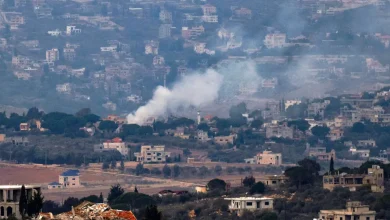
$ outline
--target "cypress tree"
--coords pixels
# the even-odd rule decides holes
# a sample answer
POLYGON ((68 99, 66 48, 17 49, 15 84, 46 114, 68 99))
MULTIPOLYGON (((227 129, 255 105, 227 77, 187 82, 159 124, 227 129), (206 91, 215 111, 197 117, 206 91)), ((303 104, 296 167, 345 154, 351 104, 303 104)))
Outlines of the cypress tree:
POLYGON ((135 187, 134 192, 137 193, 138 193, 138 190, 136 186, 135 187))
POLYGON ((329 170, 331 174, 335 171, 334 168, 334 162, 333 157, 331 157, 330 164, 330 169, 329 170))
POLYGON ((24 185, 22 185, 21 192, 19 200, 19 212, 22 217, 22 219, 24 219, 25 215, 27 211, 27 207, 28 203, 27 201, 26 190, 24 185))
POLYGON ((99 202, 102 203, 104 202, 104 199, 101 191, 99 198, 99 202))

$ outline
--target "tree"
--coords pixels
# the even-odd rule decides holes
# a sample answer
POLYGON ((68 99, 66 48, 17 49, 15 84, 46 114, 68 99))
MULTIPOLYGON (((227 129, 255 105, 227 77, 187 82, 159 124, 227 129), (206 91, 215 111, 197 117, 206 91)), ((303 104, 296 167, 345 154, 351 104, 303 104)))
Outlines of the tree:
POLYGON ((173 167, 173 175, 174 177, 178 177, 180 174, 180 168, 176 163, 173 167))
POLYGON ((221 175, 222 171, 222 167, 220 165, 216 165, 214 169, 214 171, 217 175, 221 175))
POLYGON ((243 181, 242 182, 245 187, 252 187, 256 182, 255 178, 252 176, 248 176, 250 177, 245 177, 243 181))
POLYGON ((30 199, 29 199, 28 203, 27 207, 28 206, 27 210, 28 216, 32 217, 33 216, 37 217, 40 211, 41 211, 43 206, 44 198, 41 193, 40 191, 36 191, 38 192, 34 192, 34 193, 30 199))
POLYGON ((110 165, 108 161, 104 161, 102 165, 102 169, 105 170, 109 169, 109 165, 110 165))
POLYGON ((291 121, 288 122, 288 126, 294 126, 299 130, 303 132, 305 132, 308 128, 309 130, 310 125, 306 120, 302 119, 299 120, 291 121))
POLYGON ((101 15, 103 16, 107 16, 108 14, 108 10, 107 5, 102 5, 101 10, 101 15))
POLYGON ((171 177, 171 169, 167 164, 163 167, 162 171, 164 175, 165 178, 169 177, 170 175, 171 177))
POLYGON ((328 127, 324 126, 317 126, 319 125, 315 126, 311 129, 311 131, 313 135, 323 139, 329 134, 330 129, 328 127))
POLYGON ((201 130, 206 132, 210 131, 210 127, 206 124, 208 123, 200 123, 197 127, 198 130, 201 130))
POLYGON ((260 194, 264 193, 265 189, 265 185, 262 182, 258 182, 256 183, 252 186, 251 187, 249 191, 250 194, 260 194))
POLYGON ((120 171, 123 172, 124 172, 125 168, 124 162, 125 161, 121 160, 120 165, 120 171))
POLYGON ((135 174, 138 176, 142 174, 143 174, 144 170, 143 164, 139 163, 139 165, 138 163, 135 170, 135 174))
POLYGON ((354 123, 351 129, 352 132, 359 133, 364 133, 365 131, 365 126, 364 124, 360 122, 355 122, 357 123, 354 123))
POLYGON ((321 167, 316 161, 306 158, 298 162, 298 165, 302 167, 308 171, 309 171, 311 175, 316 176, 318 176, 318 173, 321 169, 321 167))
POLYGON ((158 211, 158 210, 156 205, 151 205, 147 207, 144 214, 143 220, 161 220, 162 218, 162 213, 158 211))
POLYGON ((112 160, 110 165, 111 169, 115 169, 117 164, 118 163, 114 160, 112 160))
POLYGON ((99 203, 103 203, 104 202, 104 198, 102 192, 101 192, 99 196, 99 203))
POLYGON ((263 121, 259 119, 256 119, 252 121, 250 127, 251 125, 251 128, 257 129, 261 128, 262 124, 263 126, 263 121))
POLYGON ((126 125, 122 125, 122 135, 124 136, 137 135, 138 133, 138 129, 139 131, 140 126, 136 124, 124 124, 126 125))
POLYGON ((135 185, 134 192, 137 193, 139 192, 136 186, 135 185))
POLYGON ((19 212, 22 217, 23 220, 27 212, 28 204, 26 193, 26 190, 24 185, 22 185, 21 190, 21 192, 19 200, 19 212))
POLYGON ((314 182, 314 178, 311 172, 301 166, 297 166, 295 167, 291 167, 285 170, 285 177, 286 175, 289 179, 289 181, 293 186, 294 184, 297 188, 301 188, 299 187, 306 184, 311 184, 314 182))
POLYGON ((330 162, 330 166, 329 170, 331 174, 334 173, 335 169, 334 171, 334 161, 332 156, 331 158, 330 162))
POLYGON ((92 114, 91 109, 89 108, 83 108, 81 109, 77 112, 76 112, 75 116, 78 117, 84 117, 88 115, 92 114))
POLYGON ((119 184, 111 186, 111 188, 107 198, 108 203, 111 204, 112 204, 114 200, 121 196, 123 193, 124 195, 124 189, 119 185, 121 184, 119 184))
POLYGON ((32 108, 30 108, 27 113, 26 118, 29 119, 40 119, 42 116, 42 112, 39 111, 38 108, 34 107, 32 108))
POLYGON ((153 133, 153 128, 150 126, 141 126, 138 130, 138 135, 152 135, 153 133))
POLYGON ((210 180, 206 186, 208 190, 212 191, 215 190, 225 191, 226 189, 226 185, 227 185, 225 181, 220 179, 215 178, 215 179, 210 180))
POLYGON ((97 115, 93 114, 89 114, 84 116, 83 117, 86 122, 93 123, 95 123, 99 121, 100 119, 101 118, 97 115))
POLYGON ((112 132, 114 132, 118 127, 118 126, 115 122, 111 121, 101 121, 98 128, 103 131, 112 132))
POLYGON ((188 157, 193 153, 187 148, 186 147, 183 151, 183 155, 186 157, 188 157))

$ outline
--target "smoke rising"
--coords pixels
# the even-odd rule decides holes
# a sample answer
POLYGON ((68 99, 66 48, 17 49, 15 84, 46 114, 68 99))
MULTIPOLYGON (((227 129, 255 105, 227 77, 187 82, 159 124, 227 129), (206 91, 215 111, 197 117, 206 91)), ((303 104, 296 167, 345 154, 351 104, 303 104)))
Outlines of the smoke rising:
POLYGON ((127 120, 129 124, 136 124, 143 125, 151 117, 156 118, 163 117, 176 112, 179 108, 184 109, 192 107, 200 108, 211 104, 221 97, 231 97, 239 93, 244 90, 246 94, 251 94, 247 91, 249 86, 255 93, 260 82, 260 78, 257 73, 255 63, 251 61, 243 61, 237 62, 233 61, 221 62, 216 68, 210 68, 203 72, 197 71, 185 76, 173 85, 171 89, 160 86, 157 87, 152 98, 146 104, 127 116, 127 120))

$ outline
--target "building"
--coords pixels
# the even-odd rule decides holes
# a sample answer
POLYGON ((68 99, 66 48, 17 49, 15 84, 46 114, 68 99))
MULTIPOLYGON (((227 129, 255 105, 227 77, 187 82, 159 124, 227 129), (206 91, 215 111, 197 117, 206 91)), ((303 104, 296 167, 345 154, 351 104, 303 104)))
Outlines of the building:
POLYGON ((194 47, 194 51, 199 54, 201 54, 205 53, 206 47, 206 43, 198 42, 196 43, 195 43, 194 47))
POLYGON ((186 27, 182 27, 182 32, 181 30, 182 37, 186 39, 195 38, 204 34, 205 30, 203 26, 198 26, 196 27, 191 27, 193 28, 186 27))
POLYGON ((289 179, 284 175, 266 175, 261 181, 266 185, 271 187, 275 187, 279 186, 287 181, 289 179))
POLYGON ((203 15, 202 17, 202 21, 206 23, 218 23, 218 16, 216 15, 203 15))
POLYGON ((241 19, 251 19, 252 17, 252 12, 251 10, 247 8, 242 7, 237 9, 236 9, 233 11, 234 15, 234 17, 241 19))
POLYGON ((56 48, 52 48, 54 49, 48 50, 46 52, 46 61, 49 63, 51 63, 59 60, 59 50, 56 48))
POLYGON ((103 52, 116 52, 117 50, 117 46, 108 46, 106 47, 100 47, 100 51, 103 52))
POLYGON ((164 23, 171 23, 172 21, 172 13, 166 10, 161 10, 159 14, 159 20, 164 23))
POLYGON ((71 35, 79 33, 81 33, 81 29, 77 29, 76 26, 67 26, 66 29, 66 35, 70 36, 71 35))
POLYGON ((285 122, 280 125, 278 124, 272 124, 267 126, 266 129, 266 138, 276 137, 279 138, 288 138, 292 139, 293 138, 294 130, 293 128, 289 127, 287 122, 285 122))
POLYGON ((231 201, 229 206, 229 210, 234 213, 236 213, 240 216, 245 211, 249 211, 268 210, 272 210, 273 208, 273 198, 259 197, 239 197, 237 198, 225 198, 225 200, 227 200, 231 201))
POLYGON ((63 56, 65 60, 71 61, 75 60, 76 56, 76 52, 75 48, 64 48, 63 51, 63 56))
POLYGON ((233 144, 236 137, 236 135, 230 135, 228 136, 218 136, 214 137, 214 142, 217 144, 222 145, 233 144))
POLYGON ((336 210, 320 210, 319 215, 319 220, 371 220, 375 220, 376 218, 375 219, 376 212, 374 211, 370 211, 368 205, 362 205, 361 202, 357 201, 351 201, 346 203, 346 209, 336 210))
POLYGON ((319 102, 309 103, 307 111, 308 117, 312 117, 321 116, 322 119, 324 116, 324 112, 326 107, 330 104, 330 100, 324 100, 323 102, 319 102))
POLYGON ((153 60, 153 65, 156 66, 161 66, 165 64, 165 60, 163 56, 158 55, 154 57, 153 60))
POLYGON ((29 123, 20 123, 20 127, 19 125, 20 129, 20 131, 30 131, 31 130, 30 125, 29 123))
POLYGON ((266 165, 270 164, 271 165, 282 165, 282 154, 280 153, 272 153, 272 151, 263 151, 262 153, 258 153, 256 156, 256 164, 261 164, 266 165))
POLYGON ((276 33, 274 34, 267 34, 264 41, 264 45, 268 48, 281 48, 285 46, 286 44, 286 34, 276 33))
POLYGON ((161 24, 159 28, 159 37, 160 39, 167 38, 171 37, 171 31, 172 25, 170 24, 161 24))
POLYGON ((153 40, 151 41, 147 41, 145 44, 145 54, 149 54, 158 55, 159 43, 158 41, 153 41, 153 40))
POLYGON ((144 145, 146 146, 141 146, 141 151, 139 152, 134 153, 135 157, 136 157, 136 161, 146 163, 155 162, 164 163, 170 156, 170 152, 165 152, 165 146, 163 145, 154 145, 156 146, 150 145, 144 145))
POLYGON ((120 152, 122 155, 123 156, 127 157, 129 154, 129 148, 127 147, 125 142, 123 142, 121 138, 117 137, 110 140, 108 140, 103 143, 103 148, 106 149, 114 149, 120 152))
POLYGON ((336 161, 336 154, 335 150, 332 149, 330 152, 326 152, 326 147, 309 147, 311 146, 307 143, 305 152, 305 156, 312 158, 319 161, 330 161, 332 157, 334 161, 335 159, 336 161))
POLYGON ((298 105, 301 104, 301 100, 286 100, 284 104, 285 108, 285 110, 289 109, 287 108, 294 105, 298 105))
POLYGON ((68 170, 59 175, 59 182, 58 182, 62 187, 63 188, 76 188, 81 186, 80 181, 79 170, 68 170))
POLYGON ((339 140, 344 137, 344 130, 341 128, 331 128, 330 133, 329 131, 328 138, 332 141, 334 141, 339 140))
MULTIPOLYGON (((16 219, 21 219, 21 216, 19 210, 19 200, 20 198, 22 185, 0 185, 0 219, 5 219, 10 216, 15 215, 16 219)), ((41 187, 37 185, 25 185, 26 192, 27 198, 28 200, 32 198, 34 194, 41 191, 41 187)))
POLYGON ((325 189, 332 190, 336 187, 343 187, 347 188, 351 191, 356 191, 356 188, 360 187, 364 185, 370 185, 372 192, 384 192, 384 171, 377 165, 373 165, 371 169, 370 167, 367 174, 348 174, 344 173, 333 175, 323 175, 323 188, 325 189))
POLYGON ((357 147, 350 147, 349 152, 353 155, 357 155, 361 158, 365 158, 366 159, 370 157, 370 150, 360 149, 355 148, 357 147))
POLYGON ((217 8, 215 6, 208 4, 202 6, 203 15, 209 16, 207 15, 213 15, 217 13, 217 8))
POLYGON ((376 143, 375 140, 371 139, 367 140, 358 140, 357 145, 359 147, 370 147, 374 148, 376 147, 376 143))
POLYGON ((197 134, 195 138, 200 141, 208 141, 211 139, 208 137, 208 133, 207 131, 199 130, 198 129, 197 134))

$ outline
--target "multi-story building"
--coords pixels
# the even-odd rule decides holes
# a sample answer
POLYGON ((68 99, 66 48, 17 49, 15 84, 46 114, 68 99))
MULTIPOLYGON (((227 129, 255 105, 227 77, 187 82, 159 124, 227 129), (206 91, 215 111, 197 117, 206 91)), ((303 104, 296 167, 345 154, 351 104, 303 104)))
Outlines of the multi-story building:
POLYGON ((207 131, 199 130, 197 132, 196 139, 200 141, 206 141, 210 140, 209 135, 208 137, 208 133, 207 131))
POLYGON ((275 187, 279 186, 287 181, 289 179, 284 175, 266 175, 265 177, 260 180, 266 185, 271 187, 275 187))
POLYGON ((197 37, 203 34, 205 30, 203 26, 199 26, 195 27, 191 27, 193 28, 186 27, 182 27, 182 37, 186 39, 193 38, 197 37))
POLYGON ((57 182, 53 182, 49 184, 48 185, 48 189, 68 188, 74 188, 81 187, 80 180, 79 170, 68 170, 59 175, 59 181, 57 182))
POLYGON ((376 146, 376 141, 372 139, 368 139, 370 140, 358 140, 357 145, 359 147, 370 147, 375 148, 376 146))
POLYGON ((284 104, 285 110, 287 110, 290 106, 297 105, 301 104, 302 101, 301 100, 297 100, 293 99, 295 100, 286 100, 284 104))
POLYGON ((325 109, 330 103, 330 101, 328 100, 323 101, 325 102, 319 102, 309 103, 307 111, 308 117, 312 117, 319 116, 322 118, 324 117, 324 113, 325 109))
POLYGON ((327 137, 332 141, 336 141, 339 140, 344 137, 344 130, 341 128, 334 127, 333 129, 332 127, 327 137))
POLYGON ((125 157, 129 155, 129 149, 126 145, 126 144, 121 138, 117 137, 110 140, 108 140, 103 143, 103 148, 106 149, 114 149, 120 152, 125 157))
POLYGON ((202 21, 208 23, 218 23, 218 16, 216 15, 203 15, 202 17, 202 21))
POLYGON ((308 157, 316 159, 314 160, 323 161, 330 161, 332 157, 334 161, 335 159, 336 161, 336 154, 335 150, 332 149, 330 152, 326 152, 326 148, 324 147, 311 147, 309 146, 311 145, 307 144, 305 152, 305 155, 308 157))
MULTIPOLYGON (((22 219, 19 210, 19 201, 22 190, 22 185, 0 185, 0 219, 6 219, 11 216, 13 215, 18 219, 22 219)), ((41 191, 41 187, 37 185, 25 185, 27 200, 31 199, 35 193, 37 193, 41 191)))
POLYGON ((76 50, 73 48, 64 48, 63 51, 63 56, 65 60, 72 61, 75 59, 76 55, 76 50))
POLYGON ((293 138, 294 130, 292 127, 288 127, 288 126, 287 122, 285 122, 280 125, 278 124, 271 124, 266 127, 266 137, 269 138, 273 137, 282 138, 288 138, 292 139, 293 138))
POLYGON ((66 35, 70 36, 71 35, 79 33, 81 33, 81 29, 77 29, 76 26, 66 26, 66 35))
POLYGON ((267 34, 264 41, 264 45, 268 48, 281 48, 285 46, 286 44, 286 34, 276 33, 274 34, 267 34))
POLYGON ((165 60, 163 56, 157 55, 159 56, 155 56, 153 59, 153 65, 156 66, 160 66, 165 64, 165 60))
POLYGON ((360 149, 355 148, 357 147, 350 147, 349 152, 353 155, 357 155, 361 158, 362 158, 366 159, 370 157, 370 150, 360 149))
POLYGON ((172 21, 172 13, 166 10, 161 10, 159 14, 159 20, 162 22, 167 23, 171 23, 172 21))
POLYGON ((172 24, 161 24, 159 28, 159 37, 160 39, 164 38, 168 38, 171 37, 171 32, 172 24))
POLYGON ((207 15, 213 15, 217 13, 217 8, 215 6, 208 4, 202 6, 203 15, 209 16, 207 15))
POLYGON ((165 146, 163 145, 154 145, 156 146, 150 145, 144 145, 146 146, 141 146, 141 151, 139 152, 134 153, 135 156, 137 161, 139 162, 146 163, 156 162, 160 163, 164 163, 170 156, 170 152, 165 152, 165 146))
POLYGON ((356 191, 356 188, 360 187, 364 185, 370 185, 372 192, 384 192, 384 171, 377 165, 373 165, 372 168, 368 168, 367 174, 348 174, 344 173, 332 175, 323 175, 323 188, 325 189, 332 190, 336 187, 343 187, 347 188, 351 191, 356 191))
POLYGON ((52 48, 54 49, 48 50, 46 52, 46 61, 49 63, 51 63, 59 60, 59 50, 56 48, 52 48))
POLYGON ((361 202, 357 201, 351 201, 346 203, 346 209, 334 210, 320 210, 319 215, 319 220, 371 220, 375 220, 376 212, 374 211, 370 211, 368 205, 362 205, 361 202))
POLYGON ((239 197, 237 198, 225 198, 225 200, 227 200, 231 201, 229 207, 230 212, 236 213, 240 216, 241 215, 246 211, 251 211, 268 210, 272 210, 273 208, 273 198, 259 197, 239 197))

